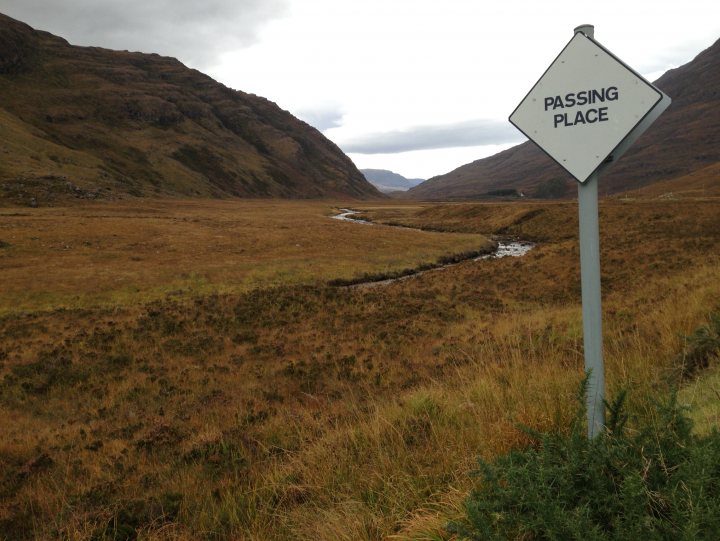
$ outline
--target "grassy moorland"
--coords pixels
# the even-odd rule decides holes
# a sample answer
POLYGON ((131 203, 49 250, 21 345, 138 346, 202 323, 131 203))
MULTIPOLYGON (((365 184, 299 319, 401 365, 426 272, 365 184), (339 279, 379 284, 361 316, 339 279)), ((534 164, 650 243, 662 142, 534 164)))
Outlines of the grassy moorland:
POLYGON ((0 233, 3 288, 0 294, 0 313, 68 308, 125 305, 172 296, 177 298, 215 293, 236 293, 283 285, 310 284, 337 278, 349 279, 371 272, 391 272, 413 267, 451 254, 488 248, 490 243, 476 234, 446 235, 376 228, 370 232, 351 224, 328 219, 333 213, 332 205, 304 204, 281 202, 252 202, 143 201, 133 204, 99 204, 71 207, 36 209, 0 209, 0 233))
MULTIPOLYGON (((3 281, 0 332, 0 539, 347 539, 453 539, 444 526, 461 513, 477 455, 488 459, 528 441, 517 422, 539 430, 569 426, 582 367, 576 204, 569 203, 505 203, 363 207, 366 217, 439 231, 434 233, 348 224, 328 220, 332 205, 320 203, 152 203, 49 209, 3 209, 0 215, 0 262, 3 281), (477 248, 480 234, 508 235, 536 241, 538 246, 523 258, 467 262, 396 283, 370 288, 329 287, 327 280, 414 266, 448 254, 477 248)), ((720 200, 604 200, 601 221, 606 366, 609 393, 628 388, 630 414, 653 414, 656 397, 676 385, 686 337, 720 309, 720 200)))

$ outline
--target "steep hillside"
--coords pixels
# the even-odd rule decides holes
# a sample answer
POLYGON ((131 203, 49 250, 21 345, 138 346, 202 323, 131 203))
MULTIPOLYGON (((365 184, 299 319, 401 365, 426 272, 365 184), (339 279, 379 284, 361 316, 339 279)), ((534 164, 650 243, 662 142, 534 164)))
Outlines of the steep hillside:
POLYGON ((44 204, 69 198, 100 198, 134 196, 277 197, 292 198, 343 197, 363 198, 380 196, 338 147, 324 137, 321 133, 264 98, 233 90, 169 57, 70 45, 64 40, 0 14, 0 178, 0 202, 20 204, 44 204))
MULTIPOLYGON (((673 99, 672 105, 617 163, 601 176, 600 191, 605 194, 617 193, 684 176, 696 171, 704 170, 720 161, 720 40, 689 63, 665 74, 654 83, 673 99)), ((463 166, 445 175, 435 177, 409 191, 407 196, 419 199, 452 199, 481 198, 494 191, 502 189, 513 189, 541 197, 560 197, 574 194, 575 181, 531 142, 527 142, 490 157, 463 166)), ((706 179, 712 182, 720 182, 718 177, 706 179)))
POLYGON ((421 183, 425 179, 409 179, 401 175, 391 171, 382 169, 361 169, 362 173, 369 182, 383 192, 404 191, 409 189, 421 183))

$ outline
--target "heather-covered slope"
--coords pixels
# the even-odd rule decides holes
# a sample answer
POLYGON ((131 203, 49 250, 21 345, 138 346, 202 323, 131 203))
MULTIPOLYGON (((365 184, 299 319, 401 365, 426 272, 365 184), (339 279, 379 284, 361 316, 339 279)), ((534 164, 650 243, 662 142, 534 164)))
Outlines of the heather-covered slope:
POLYGON ((60 38, 0 15, 0 156, 0 203, 41 204, 72 198, 139 196, 280 197, 287 198, 345 197, 363 198, 380 196, 340 149, 316 130, 264 98, 233 90, 171 58, 150 54, 72 46, 60 38))
MULTIPOLYGON (((654 183, 685 176, 693 172, 703 170, 710 171, 709 167, 720 162, 720 40, 689 63, 666 73, 654 83, 673 99, 672 104, 657 121, 601 179, 600 190, 605 194, 634 190, 654 183)), ((451 199, 482 198, 492 191, 511 189, 542 197, 558 197, 574 194, 574 180, 533 144, 529 141, 487 158, 465 165, 447 174, 433 178, 407 192, 409 197, 420 199, 451 199)), ((708 182, 719 182, 717 177, 704 179, 708 182)))

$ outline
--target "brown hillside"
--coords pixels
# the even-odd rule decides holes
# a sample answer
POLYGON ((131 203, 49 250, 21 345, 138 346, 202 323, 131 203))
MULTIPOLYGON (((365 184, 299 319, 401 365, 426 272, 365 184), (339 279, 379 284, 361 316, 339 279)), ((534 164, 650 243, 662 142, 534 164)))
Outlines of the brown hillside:
POLYGON ((343 197, 363 198, 380 196, 340 149, 315 129, 263 98, 228 88, 175 59, 155 55, 68 45, 66 41, 0 14, 0 153, 0 201, 23 204, 41 204, 64 199, 133 196, 279 197, 292 198, 343 197))
MULTIPOLYGON (((656 122, 613 167, 603 174, 600 185, 601 193, 608 194, 622 192, 687 175, 720 162, 720 40, 689 63, 665 74, 654 83, 673 99, 673 103, 656 122)), ((409 191, 407 196, 418 199, 456 199, 481 198, 496 190, 513 189, 541 197, 556 197, 574 194, 574 180, 532 143, 528 141, 490 157, 463 166, 447 174, 435 177, 409 191)), ((720 182, 716 176, 714 182, 720 182)))

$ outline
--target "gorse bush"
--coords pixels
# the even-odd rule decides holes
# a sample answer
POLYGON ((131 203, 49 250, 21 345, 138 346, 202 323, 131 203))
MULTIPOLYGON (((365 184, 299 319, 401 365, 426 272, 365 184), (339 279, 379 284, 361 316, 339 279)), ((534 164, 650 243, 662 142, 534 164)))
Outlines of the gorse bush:
POLYGON ((530 448, 514 451, 489 463, 481 461, 477 473, 482 479, 465 503, 466 518, 449 525, 449 530, 464 539, 479 540, 519 539, 524 540, 676 540, 717 539, 720 534, 720 434, 715 430, 705 437, 696 437, 691 432, 692 425, 673 397, 667 403, 659 405, 656 416, 643 420, 639 427, 632 430, 626 427, 627 417, 623 409, 624 393, 608 406, 608 431, 592 440, 586 438, 583 407, 578 411, 569 434, 553 433, 541 434, 525 428, 535 442, 530 448))

